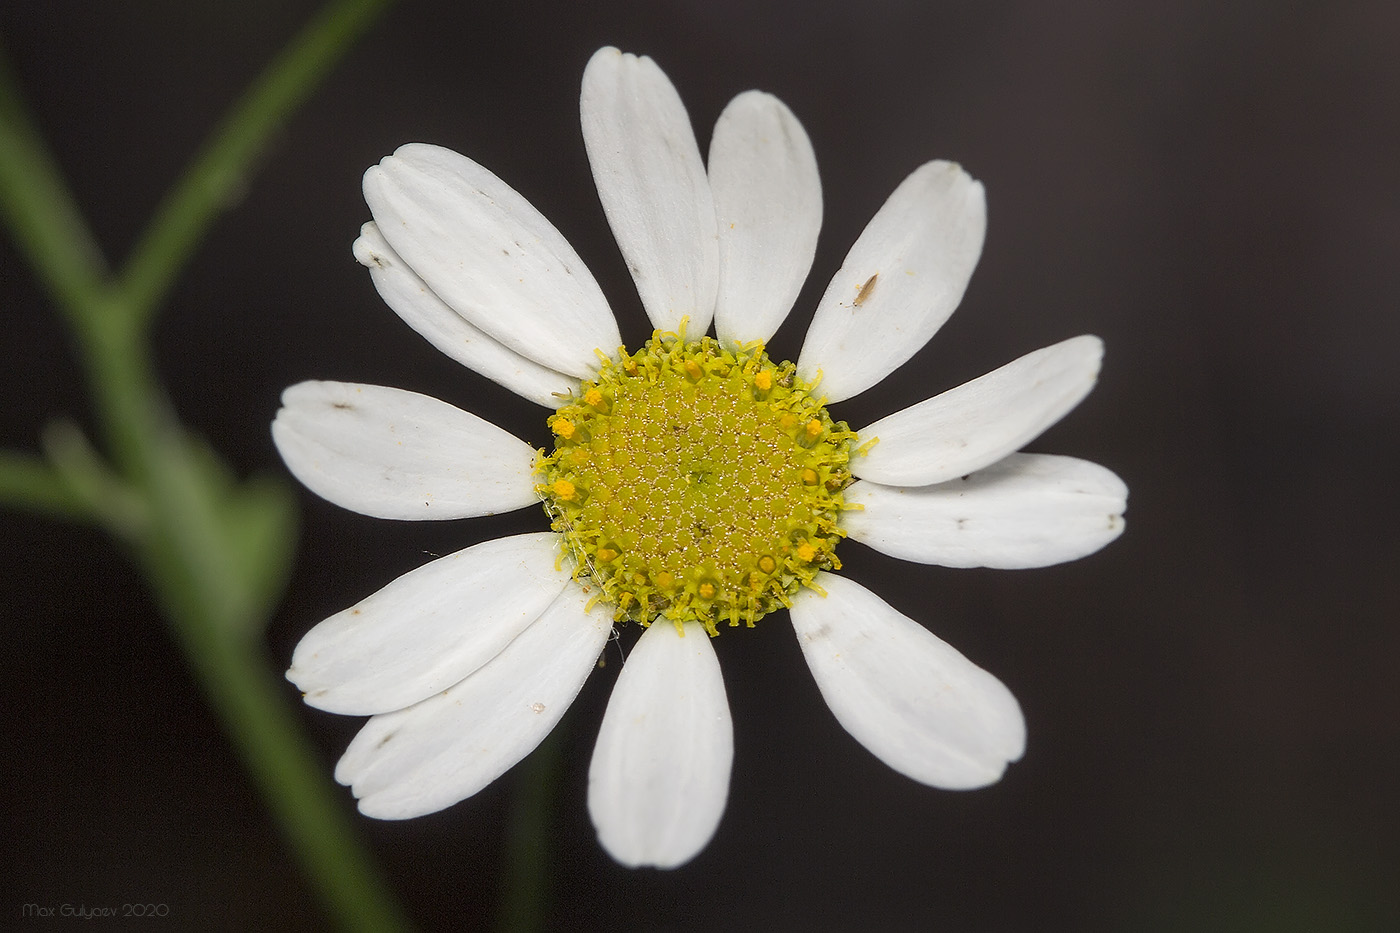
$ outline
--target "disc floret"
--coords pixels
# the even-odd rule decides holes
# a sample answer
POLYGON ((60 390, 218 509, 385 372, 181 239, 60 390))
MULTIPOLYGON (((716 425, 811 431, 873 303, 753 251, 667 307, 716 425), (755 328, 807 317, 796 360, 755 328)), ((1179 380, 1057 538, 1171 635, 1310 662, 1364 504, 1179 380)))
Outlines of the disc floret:
POLYGON ((713 636, 721 622, 749 624, 783 605, 819 571, 840 568, 834 550, 843 535, 837 521, 851 477, 848 464, 856 434, 843 422, 833 422, 812 385, 799 378, 792 362, 772 363, 760 342, 729 349, 710 337, 688 342, 678 335, 657 333, 636 353, 602 360, 597 380, 582 382, 579 391, 550 418, 556 450, 539 458, 537 489, 576 566, 575 576, 614 606, 615 619, 649 623, 660 615, 678 624, 699 621, 713 636))

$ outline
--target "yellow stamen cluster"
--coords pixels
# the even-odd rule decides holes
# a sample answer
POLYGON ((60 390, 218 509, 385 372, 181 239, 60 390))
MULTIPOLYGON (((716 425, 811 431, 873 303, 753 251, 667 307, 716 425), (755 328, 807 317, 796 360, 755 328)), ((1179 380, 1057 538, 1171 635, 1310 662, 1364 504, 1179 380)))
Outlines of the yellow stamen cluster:
POLYGON ((729 350, 710 337, 688 343, 677 335, 657 333, 642 349, 617 361, 603 359, 597 380, 589 382, 550 419, 556 449, 536 464, 542 480, 537 487, 556 530, 563 536, 581 582, 598 587, 619 620, 649 622, 662 615, 678 625, 697 620, 713 635, 721 621, 749 624, 783 605, 819 571, 840 567, 833 550, 843 535, 836 521, 843 506, 842 490, 851 482, 848 462, 856 435, 842 422, 833 422, 811 386, 797 377, 793 363, 773 364, 760 343, 729 350))

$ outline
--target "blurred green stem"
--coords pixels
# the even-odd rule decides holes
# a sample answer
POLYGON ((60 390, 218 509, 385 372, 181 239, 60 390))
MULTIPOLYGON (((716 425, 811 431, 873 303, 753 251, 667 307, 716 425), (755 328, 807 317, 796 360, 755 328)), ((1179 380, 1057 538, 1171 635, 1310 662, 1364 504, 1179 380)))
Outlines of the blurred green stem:
POLYGON ((551 836, 549 821, 563 763, 563 749, 571 716, 566 715, 565 722, 558 725, 518 767, 504 853, 505 870, 498 930, 502 933, 536 933, 545 929, 550 907, 553 852, 549 843, 551 836))
POLYGON ((60 473, 39 457, 11 451, 0 451, 0 505, 28 509, 54 518, 85 521, 94 519, 90 503, 70 485, 60 473))
POLYGON ((290 711, 286 685, 268 670, 260 637, 288 570, 296 514, 284 487, 256 480, 239 484, 217 458, 178 423, 152 362, 148 330, 156 311, 219 211, 230 203, 266 141, 392 0, 335 0, 296 37, 235 106, 160 207, 122 271, 114 278, 25 109, 5 62, 0 58, 0 215, 73 330, 112 464, 109 468, 73 426, 58 425, 45 434, 50 466, 32 456, 0 451, 0 503, 99 523, 132 548, 204 690, 332 915, 348 930, 393 931, 408 925, 362 848, 290 711))
POLYGON ((167 194, 120 274, 120 289, 136 316, 146 319, 160 303, 219 212, 228 206, 271 136, 323 80, 342 55, 393 0, 339 0, 327 6, 269 66, 227 116, 173 189, 167 194))

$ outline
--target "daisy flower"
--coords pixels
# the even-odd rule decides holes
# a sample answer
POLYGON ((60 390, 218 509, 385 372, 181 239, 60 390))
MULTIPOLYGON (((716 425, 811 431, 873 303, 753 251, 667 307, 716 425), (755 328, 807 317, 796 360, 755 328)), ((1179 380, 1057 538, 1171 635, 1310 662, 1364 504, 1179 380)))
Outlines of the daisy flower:
POLYGON ((623 665, 607 706, 589 770, 588 807, 603 847, 623 865, 673 868, 696 856, 717 829, 727 798, 733 753, 731 714, 711 637, 786 609, 818 688, 843 728, 893 769, 930 786, 960 790, 993 784, 1024 751, 1024 717, 1005 685, 838 569, 837 548, 846 537, 905 560, 954 567, 1034 568, 1089 555, 1122 533, 1127 488, 1111 471, 1082 459, 1016 452, 1075 406, 1095 384, 1103 345, 1091 335, 1050 346, 856 431, 826 409, 871 387, 914 355, 957 307, 981 251, 985 226, 984 189, 956 164, 930 161, 901 182, 852 247, 818 305, 797 363, 771 361, 763 347, 790 310, 812 262, 823 208, 815 157, 803 128, 785 105, 765 92, 740 93, 720 115, 704 162, 679 95, 655 62, 604 47, 587 63, 580 100, 584 142, 606 215, 655 331, 642 348, 627 352, 604 294, 566 239, 520 194, 470 158, 433 145, 408 144, 366 172, 363 191, 373 216, 353 248, 389 307, 442 352, 543 407, 553 449, 545 452, 464 410, 404 389, 315 380, 289 387, 271 431, 289 470, 316 494, 353 511, 390 520, 456 519, 542 505, 551 530, 488 541, 430 562, 316 626, 299 642, 287 675, 314 708, 370 718, 335 768, 368 816, 396 820, 434 812, 475 794, 530 752, 553 728, 581 688, 617 622, 646 626, 623 665))

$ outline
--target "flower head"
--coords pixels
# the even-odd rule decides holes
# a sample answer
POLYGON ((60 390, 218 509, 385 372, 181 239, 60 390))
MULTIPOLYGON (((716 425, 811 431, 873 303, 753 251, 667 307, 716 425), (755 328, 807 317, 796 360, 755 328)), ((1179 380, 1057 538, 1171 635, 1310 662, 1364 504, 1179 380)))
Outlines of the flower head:
POLYGON ((469 158, 431 145, 406 145, 366 173, 364 191, 373 216, 354 247, 390 308, 447 355, 549 409, 547 453, 452 405, 397 388, 306 381, 286 390, 272 435, 289 469, 318 495, 366 515, 399 519, 466 518, 543 503, 551 530, 485 542, 428 563, 312 629, 297 647, 288 676, 316 708, 371 717, 335 769, 368 815, 394 819, 431 813, 472 795, 532 751, 572 702, 617 622, 646 625, 615 684, 590 765, 588 805, 603 846, 624 865, 679 866, 701 850, 717 828, 727 797, 733 750, 730 710, 710 637, 786 608, 821 693, 844 728, 891 767, 928 785, 959 790, 992 784, 1024 752, 1025 724, 1015 699, 998 680, 839 570, 838 547, 846 536, 904 560, 958 567, 1035 568, 1095 552, 1122 532, 1127 489, 1110 470, 1073 458, 1016 452, 1081 401, 1095 382, 1103 346, 1089 335, 1042 349, 854 432, 826 408, 868 389, 908 359, 956 309, 980 254, 985 225, 983 188, 953 163, 928 162, 900 184, 855 243, 821 299, 797 363, 771 361, 763 347, 787 315, 811 265, 822 211, 816 160, 800 123, 776 97, 750 90, 723 111, 703 162, 680 97, 654 62, 605 47, 587 65, 581 99, 583 133, 600 198, 655 332, 637 351, 626 351, 606 299, 566 239, 519 194, 469 158))

